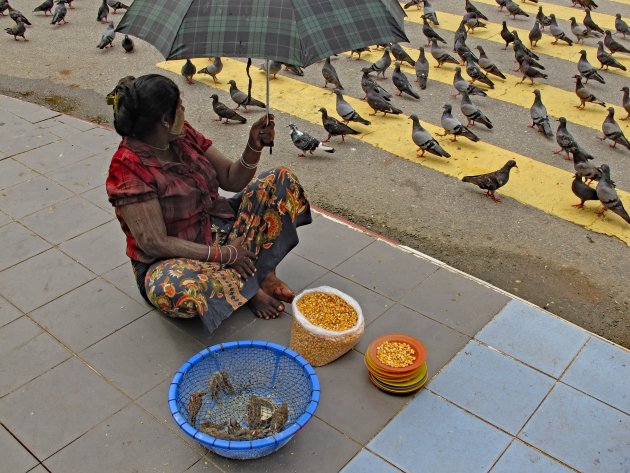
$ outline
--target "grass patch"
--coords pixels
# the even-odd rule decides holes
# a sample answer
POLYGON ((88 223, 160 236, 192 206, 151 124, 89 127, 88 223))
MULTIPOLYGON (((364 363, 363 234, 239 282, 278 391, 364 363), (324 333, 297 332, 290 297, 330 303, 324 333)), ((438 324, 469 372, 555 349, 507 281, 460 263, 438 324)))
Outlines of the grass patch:
POLYGON ((68 113, 72 111, 76 108, 74 103, 69 99, 65 97, 57 95, 49 95, 44 97, 43 98, 44 102, 49 105, 52 109, 61 113, 68 113))

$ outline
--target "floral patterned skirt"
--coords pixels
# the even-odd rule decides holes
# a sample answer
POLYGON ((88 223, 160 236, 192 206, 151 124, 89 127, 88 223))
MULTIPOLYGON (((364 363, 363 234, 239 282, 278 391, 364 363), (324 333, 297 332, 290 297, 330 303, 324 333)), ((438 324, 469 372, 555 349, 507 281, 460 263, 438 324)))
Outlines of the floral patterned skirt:
POLYGON ((184 258, 165 259, 149 264, 131 261, 140 291, 145 298, 162 312, 173 317, 188 318, 200 316, 209 331, 214 331, 220 323, 255 295, 264 279, 298 243, 297 227, 312 222, 309 202, 296 176, 288 168, 280 167, 262 173, 250 182, 244 190, 229 199, 230 204, 236 211, 236 217, 231 221, 215 218, 213 222, 213 245, 217 246, 226 244, 244 235, 244 245, 258 256, 256 263, 256 275, 244 281, 234 269, 221 268, 219 264, 184 258))

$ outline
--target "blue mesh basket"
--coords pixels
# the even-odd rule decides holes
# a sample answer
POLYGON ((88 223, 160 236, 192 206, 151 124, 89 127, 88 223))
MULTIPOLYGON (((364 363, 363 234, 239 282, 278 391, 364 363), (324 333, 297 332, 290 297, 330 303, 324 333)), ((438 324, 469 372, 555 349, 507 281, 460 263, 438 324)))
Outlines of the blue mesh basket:
POLYGON ((303 357, 286 347, 274 343, 253 340, 222 343, 202 350, 183 364, 173 378, 168 395, 170 409, 174 419, 184 432, 218 455, 236 459, 249 459, 258 458, 274 452, 286 444, 312 417, 318 405, 320 397, 320 384, 314 369, 303 357), (288 419, 284 429, 275 435, 257 440, 238 441, 221 439, 206 434, 197 429, 200 422, 205 420, 215 423, 225 422, 234 417, 245 425, 243 403, 253 394, 267 398, 278 404, 286 403, 289 411, 288 419), (188 408, 191 394, 208 387, 208 381, 214 373, 221 370, 226 372, 232 384, 239 388, 235 395, 222 394, 219 404, 209 396, 205 396, 194 425, 190 424, 188 408))

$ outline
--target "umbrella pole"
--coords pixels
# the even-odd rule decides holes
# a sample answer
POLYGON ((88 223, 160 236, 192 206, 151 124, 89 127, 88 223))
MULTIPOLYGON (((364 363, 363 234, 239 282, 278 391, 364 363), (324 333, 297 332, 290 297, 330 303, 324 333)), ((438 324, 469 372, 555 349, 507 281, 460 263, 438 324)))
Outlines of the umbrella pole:
MULTIPOLYGON (((270 105, 269 106, 270 96, 270 89, 269 66, 269 59, 266 59, 266 107, 267 121, 267 125, 269 125, 270 105)), ((271 155, 272 153, 272 148, 273 144, 269 147, 270 153, 271 155)))

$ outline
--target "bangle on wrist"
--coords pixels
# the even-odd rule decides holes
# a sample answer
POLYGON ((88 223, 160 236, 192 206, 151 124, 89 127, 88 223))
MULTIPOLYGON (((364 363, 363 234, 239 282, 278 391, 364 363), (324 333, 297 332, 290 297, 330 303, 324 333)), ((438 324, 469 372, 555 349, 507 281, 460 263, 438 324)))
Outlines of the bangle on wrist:
POLYGON ((256 163, 249 163, 244 160, 244 154, 242 154, 239 160, 240 165, 246 169, 251 170, 255 169, 258 167, 258 163, 259 161, 254 162, 256 163))
POLYGON ((262 148, 259 150, 256 149, 251 146, 248 138, 247 143, 247 147, 251 150, 257 153, 261 153, 263 148, 262 148))
POLYGON ((219 254, 219 263, 221 268, 223 268, 223 260, 222 249, 221 247, 217 247, 217 250, 219 254))
POLYGON ((208 245, 208 251, 207 256, 205 260, 205 262, 209 262, 210 261, 211 253, 212 246, 210 245, 208 245))

